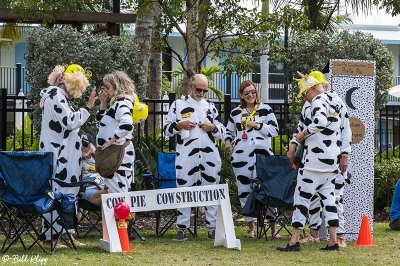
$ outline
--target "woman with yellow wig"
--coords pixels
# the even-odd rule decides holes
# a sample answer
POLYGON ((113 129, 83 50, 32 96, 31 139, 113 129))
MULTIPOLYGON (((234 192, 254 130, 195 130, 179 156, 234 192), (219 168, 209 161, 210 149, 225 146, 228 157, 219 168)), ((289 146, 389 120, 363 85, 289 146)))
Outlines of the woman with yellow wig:
MULTIPOLYGON (((81 156, 76 156, 81 154, 81 137, 79 133, 80 127, 86 122, 90 115, 89 111, 94 105, 96 98, 96 92, 94 87, 85 108, 74 110, 69 103, 70 100, 81 97, 89 84, 88 80, 90 73, 86 72, 81 66, 74 64, 67 67, 57 65, 48 77, 48 82, 50 86, 41 91, 40 107, 42 110, 42 115, 40 139, 40 150, 54 153, 54 164, 53 177, 68 183, 74 182, 78 182, 81 172, 81 164, 82 160, 81 156)), ((53 181, 53 190, 66 194, 70 193, 76 195, 78 192, 79 188, 67 188, 59 186, 53 181)), ((46 232, 46 240, 50 240, 50 230, 46 232)), ((57 230, 61 229, 57 223, 54 228, 57 230)))

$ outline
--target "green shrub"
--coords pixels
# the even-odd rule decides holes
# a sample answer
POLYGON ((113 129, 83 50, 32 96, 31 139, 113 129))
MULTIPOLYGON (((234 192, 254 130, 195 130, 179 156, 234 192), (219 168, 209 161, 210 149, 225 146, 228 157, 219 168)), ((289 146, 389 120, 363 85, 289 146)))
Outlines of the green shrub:
POLYGON ((219 151, 221 156, 222 164, 220 177, 221 175, 221 183, 223 183, 228 184, 231 207, 233 212, 240 213, 241 211, 241 207, 238 195, 238 189, 237 187, 235 174, 234 174, 231 162, 231 156, 224 151, 224 145, 220 145, 219 147, 219 151))
POLYGON ((376 151, 375 160, 384 160, 388 159, 390 160, 394 158, 400 158, 400 146, 397 146, 393 148, 383 149, 382 148, 382 152, 380 155, 380 151, 378 148, 376 151))
MULTIPOLYGON (((34 110, 34 126, 40 132, 40 123, 41 111, 38 104, 40 97, 40 90, 47 87, 47 77, 51 72, 55 65, 67 65, 73 63, 79 64, 86 69, 91 71, 92 75, 89 80, 90 84, 96 86, 99 91, 102 84, 102 79, 104 75, 115 70, 120 70, 124 71, 134 80, 136 84, 141 84, 143 78, 139 74, 138 66, 133 62, 136 62, 137 48, 133 41, 132 37, 111 37, 101 34, 81 33, 68 26, 64 26, 51 29, 39 28, 33 31, 27 38, 26 69, 27 71, 26 78, 31 87, 31 91, 28 96, 32 101, 32 107, 34 110)), ((87 90, 81 99, 76 99, 70 103, 75 107, 81 107, 86 106, 87 100, 90 90, 87 90)), ((94 135, 97 131, 93 121, 94 119, 92 115, 88 122, 81 129, 94 135)), ((139 95, 144 95, 144 91, 138 91, 139 95)))
POLYGON ((39 141, 37 132, 33 129, 32 125, 31 120, 29 116, 25 116, 24 119, 24 133, 22 129, 23 128, 18 128, 15 133, 15 137, 11 136, 7 137, 6 142, 6 150, 9 151, 35 151, 39 150, 39 141), (22 140, 24 140, 24 147, 22 141, 22 140), (15 147, 14 149, 14 145, 15 143, 15 147))
POLYGON ((272 138, 271 140, 271 144, 273 151, 275 155, 286 155, 288 150, 289 137, 287 135, 283 135, 281 136, 277 136, 272 138), (282 142, 282 147, 281 145, 282 142))
POLYGON ((396 158, 391 159, 393 160, 382 160, 381 162, 377 161, 375 162, 374 199, 374 204, 375 212, 384 212, 388 210, 391 204, 394 189, 395 185, 400 178, 400 159, 396 158))

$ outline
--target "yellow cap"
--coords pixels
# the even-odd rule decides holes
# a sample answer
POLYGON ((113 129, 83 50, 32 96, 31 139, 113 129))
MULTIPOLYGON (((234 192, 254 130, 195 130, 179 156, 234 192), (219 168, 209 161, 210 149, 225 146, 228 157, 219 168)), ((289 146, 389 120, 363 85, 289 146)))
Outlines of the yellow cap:
POLYGON ((138 96, 137 98, 136 96, 133 110, 133 116, 132 114, 133 123, 138 123, 147 119, 148 115, 148 107, 146 104, 139 102, 138 96))
POLYGON ((65 73, 69 73, 71 74, 76 72, 80 72, 82 73, 89 79, 91 76, 92 75, 90 71, 86 71, 84 68, 77 64, 72 64, 68 66, 64 72, 65 73))
POLYGON ((323 84, 328 84, 328 80, 327 82, 325 75, 322 72, 318 71, 313 71, 309 73, 309 76, 313 77, 320 81, 323 84))
POLYGON ((297 96, 299 98, 311 88, 316 85, 323 83, 314 77, 306 75, 304 75, 298 82, 299 92, 297 96))

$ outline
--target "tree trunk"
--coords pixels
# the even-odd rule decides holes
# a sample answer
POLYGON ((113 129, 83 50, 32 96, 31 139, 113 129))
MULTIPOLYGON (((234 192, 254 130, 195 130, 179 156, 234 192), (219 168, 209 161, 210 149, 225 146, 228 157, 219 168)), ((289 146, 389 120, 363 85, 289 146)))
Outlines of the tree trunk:
MULTIPOLYGON (((260 60, 260 71, 261 93, 262 100, 265 102, 269 102, 269 62, 268 49, 268 45, 266 45, 265 50, 261 52, 264 55, 261 55, 260 60)), ((263 1, 262 4, 262 11, 261 11, 263 16, 267 17, 269 13, 269 1, 263 1)), ((266 32, 261 33, 266 35, 266 32)))
POLYGON ((200 58, 200 48, 199 33, 197 30, 197 26, 199 22, 198 18, 198 14, 199 6, 198 0, 187 0, 186 3, 187 16, 186 33, 187 38, 186 41, 187 56, 186 63, 186 75, 183 80, 182 85, 182 93, 187 95, 188 83, 188 79, 195 74, 200 73, 200 68, 199 70, 198 63, 200 58))
POLYGON ((141 76, 145 77, 144 80, 145 80, 144 84, 136 84, 138 93, 141 95, 147 95, 148 87, 148 67, 151 55, 151 44, 153 32, 154 24, 154 6, 152 0, 139 0, 139 10, 136 21, 135 30, 135 38, 134 40, 138 47, 138 54, 141 55, 137 57, 137 65, 140 67, 139 72, 141 76))
POLYGON ((310 24, 311 29, 315 30, 318 29, 318 20, 320 9, 318 2, 318 0, 308 0, 308 19, 310 20, 311 26, 310 24))
MULTIPOLYGON (((148 95, 150 99, 161 99, 162 95, 161 96, 162 82, 162 52, 159 48, 158 51, 152 51, 151 55, 149 77, 149 86, 148 95)), ((155 116, 149 117, 149 130, 151 133, 154 128, 161 128, 161 116, 155 116), (156 119, 156 121, 153 120, 156 119)), ((160 42, 161 35, 158 28, 156 26, 153 31, 153 42, 160 42)), ((154 11, 154 20, 156 21, 160 14, 159 2, 155 2, 154 11)), ((156 104, 155 108, 156 112, 161 111, 161 104, 156 104)))

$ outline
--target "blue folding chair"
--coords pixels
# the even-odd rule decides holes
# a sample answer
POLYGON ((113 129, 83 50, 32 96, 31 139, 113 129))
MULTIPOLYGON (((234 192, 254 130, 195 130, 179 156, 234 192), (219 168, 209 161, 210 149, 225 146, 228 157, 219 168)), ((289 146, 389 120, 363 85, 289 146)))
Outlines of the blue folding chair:
MULTIPOLYGON (((66 231, 74 227, 73 217, 75 210, 74 199, 74 195, 63 195, 60 193, 53 194, 51 188, 51 180, 55 181, 61 185, 66 183, 51 178, 53 171, 53 154, 45 152, 6 152, 2 151, 0 154, 0 202, 7 217, 7 221, 9 228, 0 252, 4 253, 14 244, 19 240, 25 250, 29 250, 37 245, 43 252, 48 253, 40 241, 46 232, 50 230, 52 238, 56 236, 51 245, 51 253, 54 252, 56 244, 60 240, 72 249, 76 249, 70 235, 66 231), (43 214, 51 212, 56 209, 58 215, 57 219, 51 215, 50 220, 45 218, 43 214), (33 243, 26 245, 26 241, 21 238, 23 233, 27 234, 33 239, 33 243), (38 218, 43 219, 45 230, 41 232, 41 228, 38 229, 38 218), (61 225, 61 231, 57 231, 54 227, 55 222, 61 225), (58 200, 51 198, 59 194, 58 200), (71 202, 63 201, 66 199, 71 199, 71 202)), ((68 186, 78 186, 82 184, 65 184, 68 186)))
MULTIPOLYGON (((151 182, 155 189, 159 189, 176 188, 176 173, 175 164, 176 154, 173 152, 169 153, 158 151, 157 154, 157 174, 151 173, 143 173, 142 176, 147 179, 147 181, 151 182)), ((175 210, 172 216, 170 216, 162 226, 161 221, 161 211, 158 211, 155 213, 156 217, 156 233, 157 237, 162 237, 171 227, 176 221, 177 217, 177 210, 175 210)), ((198 208, 195 208, 194 213, 195 211, 194 224, 193 232, 189 227, 188 231, 195 237, 197 237, 197 228, 198 208)))
POLYGON ((262 204, 258 204, 258 206, 263 206, 258 210, 257 225, 257 235, 260 239, 264 235, 267 241, 267 232, 271 227, 271 223, 275 223, 281 226, 275 233, 272 239, 284 228, 290 236, 291 234, 286 225, 291 225, 291 221, 284 210, 293 207, 293 200, 296 183, 297 172, 292 166, 286 156, 270 156, 261 154, 257 154, 256 163, 257 178, 253 182, 255 185, 252 193, 256 193, 256 199, 262 204), (264 222, 269 219, 269 223, 264 222))

